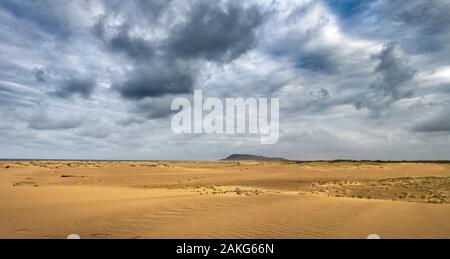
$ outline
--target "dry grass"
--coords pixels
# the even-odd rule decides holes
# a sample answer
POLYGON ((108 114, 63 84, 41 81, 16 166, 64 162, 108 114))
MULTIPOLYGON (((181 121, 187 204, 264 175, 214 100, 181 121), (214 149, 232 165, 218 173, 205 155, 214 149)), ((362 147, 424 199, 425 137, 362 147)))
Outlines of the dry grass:
POLYGON ((449 197, 450 183, 450 177, 407 177, 405 178, 396 178, 362 182, 342 181, 338 180, 326 182, 319 182, 311 185, 310 188, 306 188, 308 192, 335 197, 345 197, 363 199, 375 199, 401 201, 439 204, 450 203, 449 197))

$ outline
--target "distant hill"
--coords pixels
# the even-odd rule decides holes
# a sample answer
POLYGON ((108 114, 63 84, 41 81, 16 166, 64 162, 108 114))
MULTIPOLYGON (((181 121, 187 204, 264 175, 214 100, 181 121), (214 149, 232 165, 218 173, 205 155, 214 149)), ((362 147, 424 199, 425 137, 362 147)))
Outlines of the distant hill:
POLYGON ((281 158, 276 158, 261 156, 252 155, 248 154, 232 154, 226 158, 219 161, 287 161, 287 159, 281 158))

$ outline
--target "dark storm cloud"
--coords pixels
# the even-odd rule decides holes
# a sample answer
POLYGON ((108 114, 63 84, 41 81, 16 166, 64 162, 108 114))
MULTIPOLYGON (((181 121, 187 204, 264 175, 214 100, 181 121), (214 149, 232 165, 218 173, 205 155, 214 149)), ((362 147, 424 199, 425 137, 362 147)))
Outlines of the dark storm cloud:
POLYGON ((305 114, 309 114, 313 116, 316 116, 321 113, 325 112, 329 109, 336 106, 344 104, 349 102, 349 100, 344 100, 336 98, 333 98, 329 91, 323 87, 319 89, 315 89, 308 92, 303 93, 301 97, 297 96, 296 98, 292 97, 292 99, 284 98, 283 97, 284 103, 281 107, 281 111, 284 116, 288 116, 302 113, 305 114))
POLYGON ((77 118, 67 117, 49 116, 47 113, 44 112, 37 114, 32 117, 28 120, 28 128, 36 130, 44 131, 51 130, 65 130, 79 128, 83 123, 82 119, 77 118))
POLYGON ((322 50, 324 51, 320 51, 308 53, 302 53, 298 55, 296 59, 297 59, 295 63, 298 68, 309 70, 314 72, 329 73, 335 73, 338 69, 338 62, 335 61, 333 55, 326 50, 322 50))
POLYGON ((46 81, 46 74, 44 70, 39 68, 34 68, 33 71, 33 73, 35 77, 36 81, 42 83, 46 81))
MULTIPOLYGON (((164 118, 173 114, 177 112, 171 110, 171 98, 147 98, 137 103, 134 109, 134 111, 142 116, 147 119, 159 119, 164 118)), ((131 121, 131 123, 136 123, 136 121, 131 121)))
MULTIPOLYGON (((174 27, 165 27, 152 19, 156 15, 160 16, 162 12, 167 11, 168 5, 158 1, 154 2, 137 1, 133 2, 142 14, 152 16, 147 21, 146 26, 142 27, 142 20, 138 23, 131 17, 125 16, 125 20, 119 25, 109 23, 107 16, 101 18, 94 28, 95 34, 112 53, 120 53, 125 54, 132 68, 126 72, 124 80, 113 83, 113 89, 117 90, 125 99, 139 100, 169 95, 190 93, 195 87, 202 65, 206 61, 211 61, 222 64, 236 59, 254 47, 256 43, 256 31, 263 21, 263 13, 254 5, 247 7, 236 1, 225 1, 215 2, 202 0, 190 2, 188 10, 181 14, 182 18, 174 27), (138 34, 132 32, 138 30, 157 29, 165 32, 168 36, 161 40, 154 40, 150 38, 144 38, 138 34), (156 5, 155 13, 144 11, 156 5)), ((123 11, 125 15, 129 12, 123 11)))
POLYGON ((122 14, 128 18, 128 19, 138 21, 142 19, 147 21, 153 23, 157 22, 158 18, 166 11, 173 0, 131 0, 127 1, 119 0, 109 0, 103 2, 104 6, 106 9, 107 13, 122 14))
POLYGON ((389 96, 394 100, 398 100, 406 97, 410 97, 413 93, 413 88, 412 81, 417 71, 409 68, 405 61, 407 59, 400 53, 396 53, 396 51, 401 51, 400 46, 394 43, 388 43, 380 53, 372 57, 378 64, 375 71, 380 77, 382 81, 376 82, 371 86, 376 90, 384 93, 382 94, 389 96))
POLYGON ((101 19, 96 25, 94 29, 95 33, 104 43, 111 51, 116 52, 122 53, 126 55, 132 59, 143 60, 147 60, 151 58, 154 52, 153 48, 152 43, 144 39, 138 37, 134 37, 130 35, 130 25, 126 23, 122 24, 118 29, 118 32, 108 38, 107 34, 108 26, 103 19, 101 19))
POLYGON ((85 98, 89 98, 93 92, 96 86, 96 80, 91 77, 72 77, 68 79, 64 79, 62 83, 60 84, 58 88, 50 92, 53 95, 62 98, 70 98, 74 96, 79 96, 85 98))
POLYGON ((44 121, 38 120, 40 121, 34 121, 29 123, 28 127, 32 129, 39 130, 64 130, 77 128, 82 125, 79 122, 70 120, 60 121, 44 121))
POLYGON ((450 29, 450 2, 441 0, 430 1, 426 0, 417 1, 411 4, 404 5, 404 1, 396 0, 392 2, 398 6, 403 5, 404 8, 397 12, 393 11, 392 15, 394 19, 403 23, 408 26, 416 28, 422 33, 428 36, 446 32, 450 29))
POLYGON ((418 132, 427 132, 431 133, 446 132, 450 132, 450 115, 446 112, 445 112, 431 118, 423 121, 419 123, 412 128, 413 131, 418 132))
POLYGON ((403 52, 400 45, 394 43, 390 43, 385 45, 382 51, 378 54, 372 56, 372 60, 378 63, 374 71, 377 76, 377 80, 370 85, 370 90, 355 102, 356 109, 367 108, 376 114, 389 107, 392 103, 405 98, 409 98, 413 96, 415 88, 415 84, 414 79, 417 71, 411 68, 408 63, 408 59, 403 52))
POLYGON ((212 1, 200 1, 192 6, 187 18, 186 22, 178 25, 172 32, 168 40, 169 52, 184 58, 203 58, 210 61, 223 62, 228 62, 235 59, 255 46, 256 42, 256 29, 263 23, 263 15, 259 9, 255 6, 248 7, 246 8, 236 2, 227 2, 223 6, 212 1))
POLYGON ((121 126, 125 126, 125 127, 136 124, 141 124, 145 123, 146 120, 141 118, 133 117, 129 117, 127 118, 118 120, 116 123, 117 125, 121 126))
MULTIPOLYGON (((314 25, 308 29, 291 33, 287 33, 278 39, 271 41, 267 47, 267 51, 276 58, 282 57, 286 57, 290 59, 296 67, 300 69, 318 73, 331 74, 338 73, 340 64, 344 62, 338 57, 339 51, 335 48, 326 45, 316 41, 320 37, 322 29, 328 25, 329 20, 325 18, 322 18, 315 21, 314 25)), ((298 24, 301 25, 309 12, 314 11, 315 5, 310 3, 309 5, 298 7, 293 9, 288 16, 287 23, 291 26, 298 24)))
MULTIPOLYGON (((289 57, 297 68, 313 72, 328 74, 333 74, 339 71, 340 62, 333 52, 334 51, 326 48, 320 49, 313 51, 305 51, 298 47, 294 47, 302 44, 306 44, 306 42, 298 41, 300 42, 292 42, 292 45, 285 49, 272 49, 270 53, 277 57, 282 56, 289 57)), ((276 47, 284 48, 284 46, 278 46, 276 47)))
POLYGON ((387 1, 385 6, 380 7, 380 19, 391 19, 392 25, 409 34, 402 39, 403 44, 411 51, 421 53, 438 51, 444 48, 447 48, 450 30, 450 2, 446 0, 439 0, 431 1, 425 0, 411 1, 407 4, 402 0, 387 1))
POLYGON ((84 128, 80 129, 79 129, 77 133, 79 136, 92 138, 97 139, 105 139, 111 136, 113 132, 107 127, 101 127, 101 129, 99 129, 98 125, 91 125, 84 128))
POLYGON ((153 21, 159 18, 162 13, 166 10, 173 0, 151 0, 153 1, 145 0, 135 0, 135 3, 140 11, 144 14, 146 18, 151 20, 152 21, 153 21))
POLYGON ((315 99, 321 100, 330 98, 331 95, 330 94, 328 90, 323 88, 321 89, 316 93, 312 92, 311 91, 311 95, 315 97, 317 98, 315 99))
POLYGON ((196 73, 188 67, 181 66, 171 62, 168 63, 161 61, 161 63, 145 66, 137 68, 128 75, 124 82, 114 84, 114 88, 120 92, 122 96, 129 99, 140 100, 149 97, 161 97, 168 94, 180 94, 189 93, 193 90, 195 81, 196 73))

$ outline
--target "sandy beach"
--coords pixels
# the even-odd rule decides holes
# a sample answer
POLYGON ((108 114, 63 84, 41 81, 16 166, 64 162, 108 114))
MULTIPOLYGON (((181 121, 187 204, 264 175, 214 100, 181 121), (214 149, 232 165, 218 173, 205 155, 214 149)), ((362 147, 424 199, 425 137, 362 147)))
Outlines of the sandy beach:
POLYGON ((21 161, 17 162, 1 162, 0 177, 0 238, 65 238, 74 232, 84 238, 365 238, 370 234, 377 234, 384 238, 450 238, 450 165, 435 163, 331 163, 251 162, 86 162, 21 161))

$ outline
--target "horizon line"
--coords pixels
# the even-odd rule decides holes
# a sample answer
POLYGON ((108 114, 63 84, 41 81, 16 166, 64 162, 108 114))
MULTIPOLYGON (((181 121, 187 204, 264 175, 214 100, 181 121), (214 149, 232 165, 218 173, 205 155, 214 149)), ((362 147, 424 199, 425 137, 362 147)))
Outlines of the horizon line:
POLYGON ((431 159, 417 160, 399 160, 371 159, 328 159, 306 160, 293 160, 289 159, 271 160, 244 160, 228 160, 224 159, 210 160, 188 160, 166 159, 168 160, 160 159, 97 159, 62 159, 54 158, 50 159, 42 158, 0 158, 0 162, 17 161, 40 161, 79 162, 212 162, 240 162, 245 161, 268 162, 304 163, 321 162, 367 162, 390 163, 399 163, 403 162, 408 163, 450 163, 450 160, 445 160, 439 159, 435 160, 431 159))

